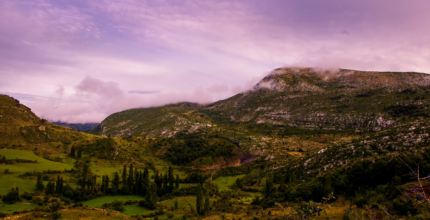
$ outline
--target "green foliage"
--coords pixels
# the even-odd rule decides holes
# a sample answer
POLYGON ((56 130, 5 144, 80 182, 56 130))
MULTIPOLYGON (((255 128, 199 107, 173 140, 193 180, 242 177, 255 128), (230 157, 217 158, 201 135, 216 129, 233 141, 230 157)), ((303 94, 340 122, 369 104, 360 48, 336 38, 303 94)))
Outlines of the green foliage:
POLYGON ((149 209, 154 210, 158 201, 157 188, 156 184, 152 182, 150 182, 149 185, 145 198, 146 203, 146 207, 149 209))
POLYGON ((196 201, 196 208, 197 214, 202 215, 204 211, 202 210, 204 210, 203 203, 203 193, 202 188, 200 184, 198 184, 197 194, 196 201))
POLYGON ((219 157, 230 157, 234 156, 233 150, 235 146, 233 143, 224 140, 218 139, 210 139, 200 135, 188 134, 179 134, 178 136, 179 140, 173 142, 171 146, 168 150, 165 156, 168 160, 172 161, 173 164, 182 165, 186 165, 198 158, 207 156, 211 156, 212 158, 219 157))
POLYGON ((117 211, 123 212, 124 210, 125 212, 124 202, 121 200, 114 200, 111 204, 111 208, 117 211))
POLYGON ((13 203, 17 202, 21 201, 21 199, 19 195, 19 189, 14 187, 8 194, 2 197, 2 201, 5 203, 10 204, 15 204, 13 203))
POLYGON ((213 196, 218 194, 218 188, 219 190, 217 183, 216 183, 210 178, 209 178, 205 180, 203 186, 203 190, 204 192, 209 194, 209 196, 213 196))
POLYGON ((42 178, 42 174, 40 173, 37 174, 37 178, 36 189, 39 190, 43 190, 45 186, 44 186, 42 178))

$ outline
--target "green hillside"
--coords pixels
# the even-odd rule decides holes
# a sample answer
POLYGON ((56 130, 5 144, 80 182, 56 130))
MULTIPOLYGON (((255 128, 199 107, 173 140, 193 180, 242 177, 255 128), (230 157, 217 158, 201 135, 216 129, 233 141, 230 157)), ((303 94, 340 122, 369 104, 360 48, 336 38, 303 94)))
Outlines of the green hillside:
POLYGON ((308 68, 279 68, 264 78, 251 90, 208 105, 181 103, 157 107, 125 110, 111 115, 88 134, 51 124, 33 114, 31 110, 12 98, 4 95, 0 96, 0 183, 1 189, 0 216, 19 214, 21 219, 53 218, 61 214, 64 219, 100 218, 143 219, 353 219, 429 219, 430 167, 430 134, 429 110, 430 76, 420 73, 369 72, 346 70, 336 72, 320 71, 308 68))

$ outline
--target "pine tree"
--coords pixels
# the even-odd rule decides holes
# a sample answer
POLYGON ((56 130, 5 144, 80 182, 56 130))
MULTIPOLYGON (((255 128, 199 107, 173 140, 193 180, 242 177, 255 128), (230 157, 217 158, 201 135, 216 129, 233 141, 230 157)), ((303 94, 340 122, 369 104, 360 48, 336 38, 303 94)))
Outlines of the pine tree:
POLYGON ((158 170, 157 171, 157 172, 155 176, 155 180, 154 180, 157 186, 157 188, 161 188, 162 186, 162 177, 160 177, 160 174, 158 170))
POLYGON ((85 190, 85 186, 87 185, 87 178, 89 167, 87 163, 84 163, 82 178, 82 182, 81 185, 83 190, 85 190))
POLYGON ((122 179, 123 185, 127 184, 127 168, 125 164, 123 168, 122 179))
POLYGON ((93 194, 96 190, 95 187, 96 189, 95 185, 96 187, 96 175, 94 175, 93 177, 92 175, 91 184, 91 190, 93 194))
POLYGON ((82 156, 82 149, 80 146, 78 149, 77 158, 81 158, 82 156))
POLYGON ((200 184, 198 184, 197 196, 196 201, 196 208, 197 214, 201 215, 202 214, 203 206, 202 208, 203 197, 203 193, 202 188, 200 184))
POLYGON ((290 177, 289 180, 289 184, 295 184, 297 180, 296 179, 295 173, 293 172, 290 177))
POLYGON ((266 178, 266 183, 263 189, 263 193, 266 198, 271 196, 272 193, 274 189, 273 182, 273 175, 272 177, 271 175, 266 178))
POLYGON ((179 187, 179 183, 180 179, 179 181, 179 175, 176 175, 175 188, 178 189, 179 187))
POLYGON ((149 172, 147 167, 145 167, 143 175, 144 179, 147 178, 149 178, 149 172))
POLYGON ((174 178, 173 171, 172 167, 169 166, 168 172, 169 188, 170 193, 174 188, 174 178))
POLYGON ((163 188, 166 190, 168 190, 168 175, 166 172, 163 178, 163 188))
POLYGON ((206 214, 209 210, 210 204, 209 193, 207 190, 205 194, 204 209, 204 213, 206 214))
POLYGON ((72 145, 70 154, 73 159, 75 156, 75 146, 74 148, 72 145))
POLYGON ((60 178, 59 174, 57 177, 56 186, 55 190, 57 194, 62 194, 63 188, 62 178, 60 178))
POLYGON ((107 176, 103 175, 102 177, 102 181, 100 190, 104 193, 106 192, 105 187, 105 177, 107 176))
POLYGON ((151 182, 149 185, 146 196, 145 195, 145 200, 148 207, 147 208, 152 210, 156 208, 156 205, 158 201, 157 188, 156 184, 151 182))
POLYGON ((42 174, 40 173, 38 173, 37 176, 37 181, 36 186, 37 190, 43 190, 44 188, 44 186, 42 178, 42 174))
POLYGON ((55 190, 55 184, 53 182, 49 181, 47 185, 45 191, 46 189, 46 194, 51 195, 49 194, 54 194, 55 190))
POLYGON ((133 189, 134 181, 133 172, 134 174, 133 166, 134 165, 130 164, 129 171, 128 182, 127 180, 128 185, 128 189, 130 193, 133 193, 133 189))
POLYGON ((105 177, 104 187, 105 191, 108 191, 109 187, 109 180, 110 182, 109 177, 107 174, 105 177))
POLYGON ((115 195, 117 193, 119 189, 120 179, 119 175, 116 171, 115 173, 114 178, 112 181, 112 191, 115 195))

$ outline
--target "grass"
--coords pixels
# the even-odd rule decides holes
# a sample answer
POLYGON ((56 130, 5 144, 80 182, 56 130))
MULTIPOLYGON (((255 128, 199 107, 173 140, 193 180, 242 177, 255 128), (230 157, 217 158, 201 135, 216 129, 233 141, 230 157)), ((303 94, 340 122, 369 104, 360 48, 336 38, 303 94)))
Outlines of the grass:
MULTIPOLYGON (((61 215, 61 219, 79 219, 100 220, 98 219, 105 220, 115 220, 120 219, 124 220, 133 219, 135 219, 130 216, 125 215, 120 213, 109 212, 105 212, 93 210, 88 210, 81 208, 78 208, 74 209, 65 209, 60 211, 61 215)), ((27 220, 32 220, 39 219, 43 220, 48 219, 52 219, 52 215, 48 214, 47 218, 39 217, 35 217, 32 213, 29 213, 25 214, 20 214, 21 217, 19 219, 27 220)))
POLYGON ((21 193, 26 192, 34 192, 37 190, 35 188, 36 180, 23 179, 18 177, 19 175, 29 171, 33 171, 40 172, 46 170, 62 170, 66 169, 70 170, 74 165, 70 163, 63 163, 51 161, 38 156, 33 153, 33 152, 21 150, 0 150, 0 155, 4 155, 8 159, 14 159, 18 158, 20 159, 37 160, 37 163, 32 163, 6 164, 0 165, 0 195, 4 195, 8 193, 13 186, 19 187, 21 193), (9 170, 9 174, 5 174, 4 172, 7 168, 9 170))
POLYGON ((174 206, 176 199, 178 202, 178 209, 183 210, 190 210, 190 208, 189 203, 195 210, 196 196, 183 196, 181 197, 176 197, 172 199, 159 202, 159 204, 161 204, 164 206, 169 208, 174 206))
POLYGON ((22 200, 24 201, 13 204, 6 204, 1 201, 0 202, 0 212, 9 213, 13 213, 11 212, 26 210, 24 209, 30 210, 35 208, 39 205, 33 204, 32 205, 31 201, 22 200))
POLYGON ((219 177, 213 181, 217 184, 219 188, 219 191, 227 190, 231 190, 230 187, 231 186, 233 185, 238 178, 242 178, 246 176, 245 174, 241 174, 243 175, 229 176, 223 176, 219 177))
MULTIPOLYGON (((98 198, 91 200, 83 202, 84 207, 85 206, 97 208, 102 208, 103 203, 110 203, 114 201, 115 200, 121 200, 125 202, 125 201, 130 200, 139 200, 144 199, 144 197, 132 195, 122 195, 120 196, 110 196, 98 198)), ((144 208, 137 205, 139 204, 133 204, 131 205, 126 205, 125 208, 126 210, 122 213, 129 215, 137 215, 137 214, 141 215, 148 214, 155 211, 144 208)))

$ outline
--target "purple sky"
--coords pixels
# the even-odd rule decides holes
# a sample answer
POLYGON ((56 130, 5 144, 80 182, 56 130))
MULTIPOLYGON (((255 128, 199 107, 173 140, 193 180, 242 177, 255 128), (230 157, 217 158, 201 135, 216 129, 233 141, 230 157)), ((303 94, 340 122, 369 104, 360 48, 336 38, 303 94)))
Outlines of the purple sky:
POLYGON ((368 0, 356 1, 334 0, 239 0, 235 1, 209 0, 99 0, 95 1, 73 0, 1 0, 0 5, 0 93, 9 94, 30 107, 38 116, 53 120, 72 122, 99 122, 112 113, 130 108, 154 106, 181 101, 207 103, 222 99, 251 88, 261 78, 275 68, 285 66, 295 66, 368 70, 413 71, 430 73, 430 0, 403 1, 397 0, 368 0))

